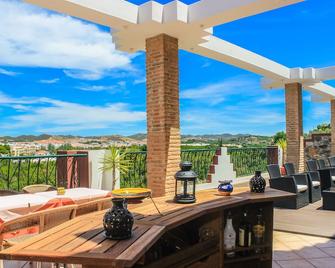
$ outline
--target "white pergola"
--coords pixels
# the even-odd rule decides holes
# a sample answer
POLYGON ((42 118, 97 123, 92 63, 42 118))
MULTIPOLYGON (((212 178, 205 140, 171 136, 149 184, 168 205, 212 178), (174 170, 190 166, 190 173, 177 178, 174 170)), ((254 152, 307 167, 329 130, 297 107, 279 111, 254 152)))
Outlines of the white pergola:
MULTIPOLYGON (((316 95, 315 100, 322 101, 329 101, 335 99, 335 89, 323 82, 335 78, 335 67, 331 67, 319 69, 309 68, 290 68, 221 39, 213 35, 213 27, 243 18, 297 3, 304 0, 201 0, 189 5, 176 0, 164 5, 153 1, 149 1, 141 5, 136 5, 124 0, 25 0, 30 3, 99 24, 110 27, 113 40, 118 50, 133 53, 140 51, 147 51, 147 72, 148 156, 148 176, 149 186, 155 190, 157 195, 165 194, 171 190, 171 180, 178 167, 180 138, 179 128, 179 103, 178 56, 175 52, 181 49, 235 66, 263 76, 262 86, 269 89, 276 88, 286 88, 287 130, 288 141, 287 160, 295 163, 300 170, 303 166, 304 160, 301 152, 303 144, 301 91, 302 87, 316 95), (164 186, 163 191, 159 185, 161 181, 164 186), (178 114, 171 119, 172 114, 177 112, 178 114)), ((332 115, 335 119, 335 103, 332 115)))

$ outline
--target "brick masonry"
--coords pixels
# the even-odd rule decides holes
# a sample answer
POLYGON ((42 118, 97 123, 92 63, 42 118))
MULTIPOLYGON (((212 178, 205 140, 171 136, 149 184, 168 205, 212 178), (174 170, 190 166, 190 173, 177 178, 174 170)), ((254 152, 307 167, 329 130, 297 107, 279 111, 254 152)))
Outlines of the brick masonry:
POLYGON ((286 124, 287 144, 287 148, 286 155, 287 153, 286 161, 289 162, 294 163, 296 170, 300 172, 304 171, 304 139, 303 132, 302 109, 302 87, 300 83, 291 83, 285 85, 286 111, 286 124))
POLYGON ((335 155, 335 99, 333 99, 330 101, 331 113, 331 154, 334 155, 335 155))
POLYGON ((180 156, 180 130, 179 107, 179 77, 178 54, 178 39, 162 34, 146 40, 146 55, 147 89, 147 131, 148 135, 147 144, 148 153, 147 162, 147 172, 148 186, 153 192, 153 196, 162 196, 174 192, 175 184, 174 174, 179 170, 180 156))

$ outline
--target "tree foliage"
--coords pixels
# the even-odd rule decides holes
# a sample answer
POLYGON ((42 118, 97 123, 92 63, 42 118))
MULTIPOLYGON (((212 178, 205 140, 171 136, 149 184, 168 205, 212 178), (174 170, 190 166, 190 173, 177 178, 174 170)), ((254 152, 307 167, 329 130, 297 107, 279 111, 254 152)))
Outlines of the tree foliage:
POLYGON ((317 127, 312 130, 311 133, 330 133, 331 131, 331 125, 328 123, 323 123, 318 125, 317 126, 317 127))
POLYGON ((279 131, 281 132, 277 132, 273 137, 273 140, 274 144, 277 144, 279 140, 285 140, 286 142, 286 133, 283 131, 279 131))
POLYGON ((8 145, 0 145, 0 155, 10 155, 10 146, 8 145))

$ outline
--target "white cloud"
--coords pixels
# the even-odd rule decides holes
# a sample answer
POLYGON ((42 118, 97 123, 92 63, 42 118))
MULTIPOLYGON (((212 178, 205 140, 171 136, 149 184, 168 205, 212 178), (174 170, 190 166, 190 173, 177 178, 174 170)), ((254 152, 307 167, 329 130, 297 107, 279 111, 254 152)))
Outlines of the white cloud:
POLYGON ((126 82, 124 81, 119 81, 114 85, 85 85, 77 87, 79 90, 86 91, 99 92, 103 91, 107 91, 111 93, 116 93, 121 91, 125 89, 126 85, 126 82))
POLYGON ((38 81, 41 83, 46 84, 54 84, 58 82, 59 82, 60 79, 59 78, 55 78, 53 79, 47 79, 43 80, 43 79, 38 81))
MULTIPOLYGON (((282 91, 280 95, 277 95, 269 93, 263 94, 265 95, 259 98, 258 98, 256 102, 260 104, 266 105, 270 105, 283 104, 285 103, 285 97, 282 91)), ((276 91, 279 92, 281 91, 276 91)))
POLYGON ((37 98, 33 99, 21 98, 12 98, 0 92, 0 106, 9 106, 15 109, 18 114, 7 118, 3 118, 3 122, 9 119, 10 123, 1 123, 0 128, 7 129, 20 129, 34 126, 36 132, 60 133, 75 132, 82 130, 105 129, 117 126, 119 128, 123 125, 132 124, 145 121, 146 115, 144 111, 133 110, 126 103, 111 103, 99 106, 87 105, 72 102, 68 102, 47 98, 37 98))
POLYGON ((186 99, 195 100, 208 103, 211 105, 215 105, 220 103, 224 101, 227 96, 238 95, 247 95, 254 94, 255 89, 260 87, 258 83, 254 80, 246 76, 239 76, 237 77, 230 78, 220 82, 215 83, 211 83, 197 88, 182 90, 180 95, 182 99, 186 99))
POLYGON ((146 83, 146 77, 144 76, 143 78, 139 78, 134 80, 133 84, 136 85, 146 83))
POLYGON ((21 74, 16 72, 5 70, 7 69, 0 68, 0 74, 8 76, 15 76, 21 74))
POLYGON ((74 78, 95 80, 99 79, 112 70, 120 68, 127 70, 131 69, 131 56, 120 52, 116 51, 110 34, 101 30, 95 25, 86 23, 68 16, 52 13, 46 11, 24 3, 12 0, 0 0, 0 10, 6 10, 1 13, 0 20, 1 29, 0 34, 0 65, 7 66, 42 67, 57 68, 64 69, 66 74, 74 78))

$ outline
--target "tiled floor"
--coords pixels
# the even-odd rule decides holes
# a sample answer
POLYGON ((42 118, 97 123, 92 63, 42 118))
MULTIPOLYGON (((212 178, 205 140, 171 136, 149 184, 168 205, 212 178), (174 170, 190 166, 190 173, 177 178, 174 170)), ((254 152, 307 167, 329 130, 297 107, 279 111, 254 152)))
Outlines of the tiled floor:
POLYGON ((274 232, 274 245, 273 264, 273 268, 335 268, 335 240, 332 240, 325 238, 281 232, 274 232))

